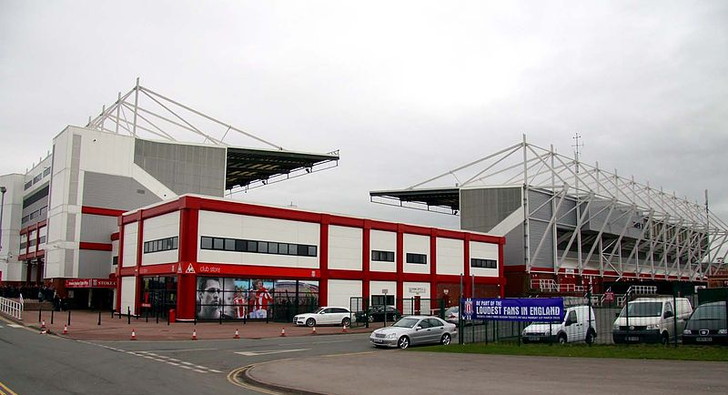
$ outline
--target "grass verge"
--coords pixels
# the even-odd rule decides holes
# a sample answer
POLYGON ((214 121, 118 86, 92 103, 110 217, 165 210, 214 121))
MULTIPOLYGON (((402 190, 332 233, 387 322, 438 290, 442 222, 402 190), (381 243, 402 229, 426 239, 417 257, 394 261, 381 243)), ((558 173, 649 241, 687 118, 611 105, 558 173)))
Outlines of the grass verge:
POLYGON ((612 345, 596 345, 588 346, 584 344, 562 345, 524 344, 520 345, 514 344, 472 344, 462 345, 454 344, 447 346, 414 347, 413 351, 490 354, 505 355, 521 355, 559 357, 606 358, 639 359, 687 360, 694 361, 728 361, 728 348, 720 346, 687 346, 637 345, 622 346, 612 345))

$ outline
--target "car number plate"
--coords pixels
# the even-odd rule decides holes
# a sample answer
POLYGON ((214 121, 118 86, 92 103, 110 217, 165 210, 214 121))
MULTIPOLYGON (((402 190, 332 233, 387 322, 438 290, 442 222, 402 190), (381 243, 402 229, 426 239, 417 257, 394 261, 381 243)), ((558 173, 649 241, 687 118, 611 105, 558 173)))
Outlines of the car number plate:
POLYGON ((638 341, 641 339, 637 336, 629 336, 625 338, 627 339, 625 340, 630 341, 638 341))
POLYGON ((712 337, 697 337, 696 340, 698 342, 711 342, 713 341, 712 337))
POLYGON ((539 337, 533 336, 529 336, 528 339, 530 341, 539 341, 540 339, 539 337))
POLYGON ((377 343, 382 343, 385 341, 381 339, 374 339, 374 342, 377 343))

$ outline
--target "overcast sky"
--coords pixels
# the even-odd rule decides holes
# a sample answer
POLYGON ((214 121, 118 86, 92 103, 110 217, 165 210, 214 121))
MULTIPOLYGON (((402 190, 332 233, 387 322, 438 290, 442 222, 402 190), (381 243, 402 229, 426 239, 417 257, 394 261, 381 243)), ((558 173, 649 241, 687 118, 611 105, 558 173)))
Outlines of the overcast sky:
POLYGON ((407 187, 516 143, 526 134, 530 142, 572 157, 574 133, 582 135, 581 160, 669 191, 703 204, 705 188, 709 190, 712 210, 728 222, 728 159, 728 3, 724 1, 441 1, 437 2, 259 1, 204 2, 196 1, 0 1, 0 174, 23 173, 50 150, 52 138, 70 124, 81 126, 115 100, 118 92, 130 91, 139 76, 142 85, 291 150, 317 152, 340 150, 341 160, 338 168, 236 195, 237 199, 427 225, 458 227, 458 218, 370 204, 368 191, 407 187))

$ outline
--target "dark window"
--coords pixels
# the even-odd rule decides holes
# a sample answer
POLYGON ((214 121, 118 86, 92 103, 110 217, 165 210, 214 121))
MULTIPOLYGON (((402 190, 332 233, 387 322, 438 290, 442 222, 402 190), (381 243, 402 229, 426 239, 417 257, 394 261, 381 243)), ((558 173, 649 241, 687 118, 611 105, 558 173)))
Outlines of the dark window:
MULTIPOLYGON (((228 239, 205 236, 201 236, 200 248, 204 250, 239 251, 240 252, 259 253, 284 255, 301 256, 309 256, 313 257, 317 256, 317 247, 315 246, 294 244, 290 243, 282 243, 271 241, 262 241, 235 239, 228 239)), ((175 239, 171 243, 178 243, 175 239)))
POLYGON ((386 251, 372 250, 372 261, 376 261, 393 262, 395 261, 395 257, 394 252, 390 251, 386 251))
POLYGON ((213 243, 213 238, 211 237, 207 237, 203 236, 202 238, 201 236, 201 249, 212 249, 213 243))
POLYGON ((427 264, 427 255, 424 254, 408 253, 406 255, 406 261, 407 263, 418 264, 427 264))
POLYGON ((168 238, 161 239, 144 242, 143 249, 144 253, 152 253, 156 252, 174 250, 178 249, 178 237, 176 236, 168 238))
POLYGON ((224 249, 227 251, 235 251, 235 240, 233 239, 223 239, 225 240, 224 242, 225 244, 224 249))
POLYGON ((471 267, 484 268, 493 268, 493 269, 497 268, 497 261, 492 259, 487 259, 471 258, 471 267))
POLYGON ((112 259, 112 265, 118 265, 118 256, 114 256, 112 259))

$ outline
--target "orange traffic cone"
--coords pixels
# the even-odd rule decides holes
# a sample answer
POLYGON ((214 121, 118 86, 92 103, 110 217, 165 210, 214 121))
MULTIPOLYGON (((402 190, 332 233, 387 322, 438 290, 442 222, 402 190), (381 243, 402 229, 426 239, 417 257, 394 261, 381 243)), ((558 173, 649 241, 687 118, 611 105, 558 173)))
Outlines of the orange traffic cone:
POLYGON ((240 338, 238 329, 235 330, 234 339, 238 339, 240 338))
POLYGON ((131 336, 130 340, 136 340, 136 336, 135 331, 136 330, 132 329, 131 336))
POLYGON ((285 331, 285 327, 283 327, 281 331, 280 337, 284 337, 286 336, 285 331))
POLYGON ((342 332, 345 333, 347 332, 347 328, 346 324, 343 324, 342 328, 342 332))
POLYGON ((68 334, 68 330, 67 325, 64 325, 64 328, 62 333, 65 335, 66 334, 68 334))
POLYGON ((193 329, 192 340, 197 340, 196 329, 193 329))
POLYGON ((317 334, 316 329, 316 328, 314 325, 312 328, 312 334, 315 335, 317 334))

